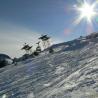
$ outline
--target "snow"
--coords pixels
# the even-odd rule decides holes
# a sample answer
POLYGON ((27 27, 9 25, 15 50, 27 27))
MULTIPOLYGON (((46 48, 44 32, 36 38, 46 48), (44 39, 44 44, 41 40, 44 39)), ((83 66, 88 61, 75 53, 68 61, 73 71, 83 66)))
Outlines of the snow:
POLYGON ((51 83, 46 83, 48 84, 42 84, 46 87, 47 87, 51 85, 51 83))
POLYGON ((1 97, 3 98, 7 98, 7 95, 5 94, 1 97))
POLYGON ((56 70, 55 74, 59 74, 62 73, 63 69, 64 71, 64 67, 58 66, 57 68, 56 66, 56 70))
MULTIPOLYGON (((73 46, 65 47, 64 44, 57 45, 54 49, 55 51, 55 53, 51 54, 45 53, 45 51, 39 55, 40 56, 34 58, 28 59, 24 61, 19 62, 18 65, 14 66, 15 65, 10 65, 0 69, 0 98, 46 98, 98 98, 98 44, 98 39, 96 39, 95 42, 89 44, 89 43, 80 48, 79 48, 76 47, 77 43, 73 46), (67 50, 65 49, 63 48, 67 48, 67 50)), ((73 41, 69 44, 77 42, 73 40, 73 41)), ((82 46, 82 43, 80 43, 80 46, 82 46)), ((78 42, 78 47, 79 47, 79 43, 78 42)))
POLYGON ((27 95, 27 98, 35 98, 34 93, 32 91, 31 93, 27 95))

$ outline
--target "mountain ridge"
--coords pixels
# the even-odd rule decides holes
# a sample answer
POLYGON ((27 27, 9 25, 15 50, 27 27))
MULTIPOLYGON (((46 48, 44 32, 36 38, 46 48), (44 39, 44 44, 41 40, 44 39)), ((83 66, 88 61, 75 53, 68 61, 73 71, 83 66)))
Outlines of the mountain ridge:
POLYGON ((69 42, 65 42, 64 44, 60 44, 56 46, 52 46, 54 50, 54 54, 48 53, 47 54, 47 50, 42 52, 40 55, 34 58, 30 58, 24 61, 18 63, 18 65, 16 66, 11 65, 4 68, 0 69, 0 94, 1 98, 5 95, 9 98, 98 98, 98 37, 95 37, 93 34, 93 37, 91 36, 92 34, 87 37, 82 37, 69 42))

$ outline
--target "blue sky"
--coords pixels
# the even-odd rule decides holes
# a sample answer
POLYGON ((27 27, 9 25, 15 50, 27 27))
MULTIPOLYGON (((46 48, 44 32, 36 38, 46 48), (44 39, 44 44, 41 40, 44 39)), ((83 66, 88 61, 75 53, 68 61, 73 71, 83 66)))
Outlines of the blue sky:
MULTIPOLYGON (((1 53, 5 53, 13 57, 15 56, 19 56, 23 54, 24 53, 20 50, 22 46, 25 42, 29 43, 31 45, 35 44, 38 40, 36 39, 42 34, 47 34, 50 36, 51 36, 53 43, 63 42, 66 41, 74 39, 82 35, 84 36, 85 35, 90 32, 87 32, 87 28, 89 28, 89 27, 85 21, 83 21, 77 25, 74 25, 75 18, 76 20, 77 18, 77 12, 73 9, 74 5, 78 4, 80 1, 84 1, 82 0, 0 0, 0 46, 0 51, 1 53)), ((94 25, 93 32, 98 31, 97 24, 97 22, 94 22, 94 25)), ((97 1, 95 0, 89 0, 92 2, 97 1)))

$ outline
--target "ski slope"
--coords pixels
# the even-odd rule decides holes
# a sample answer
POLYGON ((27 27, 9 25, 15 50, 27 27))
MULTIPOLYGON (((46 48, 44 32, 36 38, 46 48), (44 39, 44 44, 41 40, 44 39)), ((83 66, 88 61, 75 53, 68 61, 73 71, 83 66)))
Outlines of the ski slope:
POLYGON ((47 51, 47 50, 42 53, 37 57, 29 59, 28 60, 19 62, 17 66, 11 65, 7 66, 1 69, 0 70, 0 98, 98 98, 98 38, 93 39, 87 40, 82 39, 78 39, 71 41, 52 46, 53 47, 55 51, 53 54, 49 54, 47 51))

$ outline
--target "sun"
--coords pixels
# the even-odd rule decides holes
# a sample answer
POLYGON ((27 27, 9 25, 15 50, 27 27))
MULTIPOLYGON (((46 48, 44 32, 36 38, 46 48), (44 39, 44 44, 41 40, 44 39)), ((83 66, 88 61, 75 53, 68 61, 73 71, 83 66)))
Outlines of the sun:
POLYGON ((85 18, 89 21, 92 21, 90 20, 94 17, 92 16, 96 16, 94 15, 96 14, 94 10, 94 6, 92 5, 90 5, 86 3, 82 5, 83 6, 79 8, 79 9, 81 13, 81 18, 85 18))
POLYGON ((80 13, 79 17, 77 21, 79 22, 83 19, 85 19, 89 22, 91 23, 92 20, 95 15, 97 14, 95 10, 96 3, 91 4, 86 2, 85 0, 85 2, 80 5, 82 6, 77 7, 78 12, 80 13))

